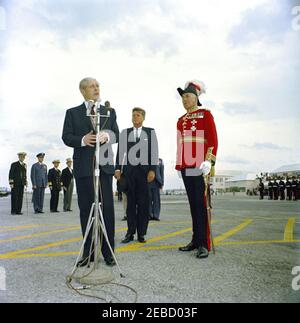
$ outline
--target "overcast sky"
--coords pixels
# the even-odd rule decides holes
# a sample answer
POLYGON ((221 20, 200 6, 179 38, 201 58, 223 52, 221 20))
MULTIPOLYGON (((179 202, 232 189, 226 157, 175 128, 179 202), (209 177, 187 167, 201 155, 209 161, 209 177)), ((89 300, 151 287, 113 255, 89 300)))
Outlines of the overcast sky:
POLYGON ((72 156, 72 149, 65 147, 61 139, 62 126, 66 109, 81 104, 83 100, 78 89, 79 80, 87 76, 93 76, 100 81, 102 101, 109 100, 117 112, 120 129, 131 126, 131 109, 137 105, 147 110, 146 126, 155 127, 159 138, 160 154, 166 165, 166 188, 183 186, 174 171, 176 148, 176 121, 184 112, 176 87, 184 85, 187 80, 196 78, 205 81, 208 93, 201 98, 205 107, 210 108, 214 116, 219 136, 219 147, 216 170, 270 171, 285 164, 300 163, 299 125, 300 31, 293 27, 292 9, 298 1, 270 0, 229 0, 225 1, 185 0, 63 0, 9 0, 0 2, 0 186, 8 186, 8 169, 20 150, 28 153, 27 162, 30 169, 38 152, 46 152, 45 162, 50 166, 53 159, 65 159, 72 156))

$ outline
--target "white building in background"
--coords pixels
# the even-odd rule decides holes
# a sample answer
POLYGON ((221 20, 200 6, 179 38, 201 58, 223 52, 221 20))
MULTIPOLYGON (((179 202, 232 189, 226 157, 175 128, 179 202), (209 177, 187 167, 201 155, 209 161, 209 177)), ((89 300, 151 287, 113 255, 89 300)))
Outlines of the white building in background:
POLYGON ((299 176, 300 174, 300 164, 293 164, 291 165, 285 165, 280 167, 276 169, 271 172, 270 173, 271 176, 277 176, 284 177, 288 176, 290 177, 295 176, 299 176))
POLYGON ((217 169, 215 177, 211 178, 211 182, 212 186, 211 187, 214 193, 221 193, 226 191, 227 185, 226 183, 236 176, 242 176, 248 173, 244 171, 228 170, 222 170, 218 171, 217 169))
POLYGON ((240 191, 246 191, 244 192, 256 190, 259 182, 257 178, 257 174, 255 173, 246 173, 248 174, 238 175, 240 176, 235 176, 226 181, 226 191, 230 191, 234 189, 238 189, 240 191))

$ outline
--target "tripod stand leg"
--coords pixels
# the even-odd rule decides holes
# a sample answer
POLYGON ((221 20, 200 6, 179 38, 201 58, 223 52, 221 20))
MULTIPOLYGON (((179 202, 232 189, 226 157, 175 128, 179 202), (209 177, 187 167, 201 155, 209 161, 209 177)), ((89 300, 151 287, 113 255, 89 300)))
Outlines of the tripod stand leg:
POLYGON ((79 261, 80 257, 82 257, 85 244, 90 231, 93 225, 94 221, 93 215, 95 206, 95 203, 93 203, 93 204, 90 211, 88 222, 86 230, 81 247, 78 255, 73 269, 70 276, 72 277, 72 276, 75 272, 77 268, 77 265, 79 261))
POLYGON ((98 206, 100 218, 100 226, 105 238, 110 251, 114 260, 115 261, 119 271, 121 277, 123 278, 126 277, 122 274, 121 269, 115 255, 114 251, 113 251, 109 241, 108 235, 106 229, 106 227, 102 211, 101 204, 100 202, 98 206))

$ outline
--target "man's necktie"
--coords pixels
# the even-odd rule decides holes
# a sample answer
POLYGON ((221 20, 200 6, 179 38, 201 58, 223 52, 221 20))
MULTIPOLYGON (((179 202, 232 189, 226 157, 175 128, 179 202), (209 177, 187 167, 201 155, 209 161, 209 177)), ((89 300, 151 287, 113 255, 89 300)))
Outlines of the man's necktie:
POLYGON ((95 106, 94 104, 91 108, 91 120, 94 127, 95 129, 96 125, 96 117, 95 106))
POLYGON ((138 133, 138 129, 135 129, 136 133, 135 131, 135 141, 137 144, 140 140, 139 134, 138 133))

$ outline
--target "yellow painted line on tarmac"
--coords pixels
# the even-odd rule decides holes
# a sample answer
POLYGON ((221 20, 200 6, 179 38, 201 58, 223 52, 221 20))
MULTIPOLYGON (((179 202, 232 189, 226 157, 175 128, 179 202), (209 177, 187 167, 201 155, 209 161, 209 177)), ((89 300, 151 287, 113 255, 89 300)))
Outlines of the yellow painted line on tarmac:
POLYGON ((0 233, 5 232, 12 231, 16 231, 24 229, 28 229, 41 227, 41 225, 28 225, 24 226, 19 226, 15 227, 5 226, 1 226, 0 229, 0 233))
MULTIPOLYGON (((152 238, 148 239, 146 244, 147 244, 163 240, 179 235, 192 231, 192 228, 187 228, 182 230, 181 230, 171 233, 165 235, 159 236, 152 238)), ((123 247, 121 247, 117 249, 119 252, 131 251, 133 249, 140 249, 145 244, 138 243, 134 243, 123 247)))
POLYGON ((300 240, 293 240, 289 241, 281 240, 268 240, 266 241, 243 241, 227 242, 223 242, 218 245, 220 245, 224 246, 228 245, 250 245, 275 244, 283 244, 296 243, 300 243, 300 240))
POLYGON ((35 247, 26 249, 20 250, 15 251, 4 254, 0 254, 0 259, 7 259, 16 258, 17 255, 35 251, 38 251, 54 247, 60 246, 66 244, 80 241, 83 238, 79 237, 81 238, 76 238, 65 240, 55 242, 48 244, 35 247))
POLYGON ((294 227, 296 222, 296 218, 290 218, 287 223, 285 229, 284 236, 284 240, 287 241, 293 241, 294 233, 294 227))
POLYGON ((74 227, 73 227, 66 229, 55 230, 44 232, 43 232, 32 234, 21 236, 14 237, 2 240, 0 240, 0 244, 3 243, 13 241, 17 241, 21 240, 34 238, 49 235, 59 233, 61 233, 73 231, 77 231, 81 228, 78 226, 74 227))
POLYGON ((214 239, 214 241, 216 245, 222 241, 232 236, 242 230, 253 222, 254 221, 249 219, 247 220, 241 224, 230 230, 219 236, 214 239))
MULTIPOLYGON (((44 250, 50 248, 57 247, 66 244, 82 241, 82 237, 78 237, 70 239, 57 241, 52 243, 26 249, 18 250, 11 252, 3 254, 0 254, 0 259, 5 259, 19 258, 21 257, 16 257, 21 254, 27 254, 22 256, 22 258, 28 258, 25 256, 29 254, 27 253, 32 252, 44 250)), ((128 230, 126 229, 128 228, 124 228, 116 230, 116 232, 120 232, 128 230)))
MULTIPOLYGON (((228 242, 223 242, 218 244, 218 246, 229 246, 234 245, 232 246, 247 245, 254 245, 285 244, 300 243, 300 240, 289 241, 279 240, 271 240, 267 241, 250 241, 228 242)), ((29 258, 52 257, 57 257, 74 255, 78 255, 78 250, 73 252, 65 252, 49 253, 19 254, 12 257, 3 258, 6 259, 20 259, 29 258)), ((153 251, 157 251, 171 249, 177 249, 183 245, 181 244, 179 245, 174 245, 154 246, 142 247, 138 248, 134 248, 126 250, 123 248, 117 248, 115 253, 132 252, 153 251)), ((0 258, 1 260, 1 255, 0 258)))

